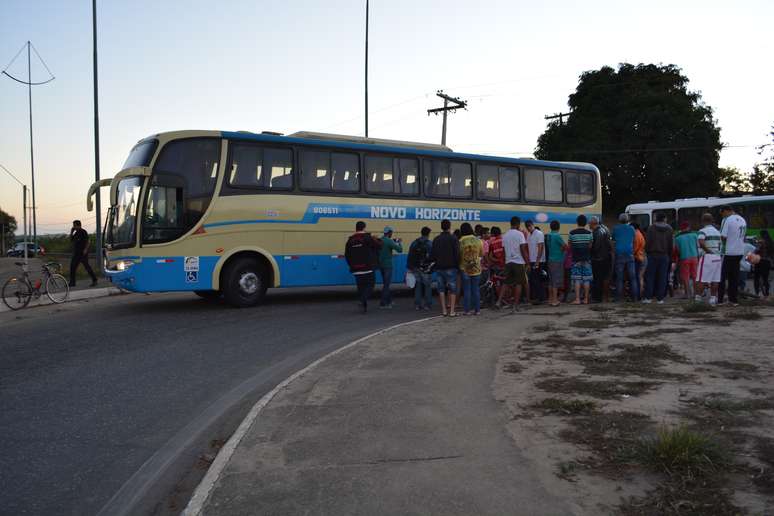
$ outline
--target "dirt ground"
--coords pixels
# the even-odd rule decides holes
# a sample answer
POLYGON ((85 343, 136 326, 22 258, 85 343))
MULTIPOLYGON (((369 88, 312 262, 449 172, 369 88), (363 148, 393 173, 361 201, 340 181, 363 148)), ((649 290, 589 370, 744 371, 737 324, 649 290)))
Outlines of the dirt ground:
POLYGON ((774 514, 774 380, 774 305, 748 300, 743 306, 714 308, 692 303, 657 305, 623 304, 557 308, 556 315, 539 317, 550 310, 533 308, 526 313, 538 321, 527 334, 515 340, 509 350, 501 356, 493 386, 496 399, 502 402, 509 415, 508 430, 517 445, 538 468, 542 480, 554 492, 564 495, 577 514, 674 515, 774 514))

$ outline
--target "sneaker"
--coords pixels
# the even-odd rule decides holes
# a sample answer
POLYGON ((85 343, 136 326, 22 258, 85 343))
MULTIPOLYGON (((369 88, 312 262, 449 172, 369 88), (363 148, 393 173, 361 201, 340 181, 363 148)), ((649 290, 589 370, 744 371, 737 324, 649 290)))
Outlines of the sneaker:
POLYGON ((698 303, 698 302, 702 302, 703 298, 701 296, 697 295, 694 297, 694 301, 698 303))
POLYGON ((422 309, 425 311, 430 311, 431 309, 431 307, 430 306, 426 306, 422 309))
POLYGON ((664 304, 664 300, 659 300, 658 299, 657 304, 661 305, 664 304))
POLYGON ((420 306, 415 306, 415 311, 421 311, 422 309, 422 307, 420 306))
POLYGON ((709 305, 713 306, 717 305, 717 299, 715 296, 711 296, 709 300, 709 305))
POLYGON ((642 302, 642 304, 651 304, 652 300, 650 299, 644 299, 640 302, 642 302))

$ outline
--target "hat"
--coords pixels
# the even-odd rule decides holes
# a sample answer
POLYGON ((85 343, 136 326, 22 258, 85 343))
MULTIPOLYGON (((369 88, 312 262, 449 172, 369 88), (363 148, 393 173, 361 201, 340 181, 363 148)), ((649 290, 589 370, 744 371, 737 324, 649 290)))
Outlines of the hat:
POLYGON ((683 231, 690 229, 690 223, 687 221, 682 221, 680 224, 680 230, 683 231))
POLYGON ((384 230, 384 234, 394 233, 393 232, 393 228, 390 226, 385 226, 384 230))

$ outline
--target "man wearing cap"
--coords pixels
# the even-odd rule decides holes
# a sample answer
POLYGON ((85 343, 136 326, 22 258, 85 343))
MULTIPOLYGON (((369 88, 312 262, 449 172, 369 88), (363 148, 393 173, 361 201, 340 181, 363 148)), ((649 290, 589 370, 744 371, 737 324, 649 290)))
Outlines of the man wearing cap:
POLYGON ((698 255, 698 237, 696 233, 691 230, 691 224, 687 221, 680 222, 680 232, 675 239, 675 243, 678 251, 678 262, 679 278, 684 290, 684 297, 688 299, 692 298, 694 294, 694 283, 697 277, 698 255))
POLYGON ((382 238, 382 245, 379 255, 379 265, 383 281, 383 286, 381 294, 380 308, 386 309, 393 308, 390 287, 392 279, 393 265, 393 251, 399 253, 403 253, 401 239, 393 239, 393 228, 387 225, 384 229, 384 234, 382 238))

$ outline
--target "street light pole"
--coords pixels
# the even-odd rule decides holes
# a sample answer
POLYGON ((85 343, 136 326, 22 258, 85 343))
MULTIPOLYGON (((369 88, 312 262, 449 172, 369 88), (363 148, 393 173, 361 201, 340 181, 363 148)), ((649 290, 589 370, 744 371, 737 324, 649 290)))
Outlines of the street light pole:
POLYGON ((365 136, 367 139, 369 135, 368 126, 368 79, 368 46, 369 24, 369 0, 366 0, 366 12, 365 35, 365 136))
POLYGON ((32 103, 31 88, 32 84, 31 77, 31 55, 30 48, 31 44, 29 40, 27 43, 28 71, 28 79, 27 83, 28 87, 29 113, 30 152, 31 176, 32 200, 32 215, 33 237, 34 248, 37 253, 37 236, 36 213, 35 179, 34 162, 33 137, 33 126, 32 103))
MULTIPOLYGON (((93 68, 94 112, 94 142, 95 164, 95 181, 99 183, 100 177, 100 163, 98 101, 98 69, 97 46, 97 25, 96 0, 92 0, 93 28, 93 68)), ((96 252, 97 264, 100 275, 101 273, 102 256, 101 211, 101 205, 100 188, 97 188, 95 197, 96 203, 96 228, 95 232, 96 240, 96 252)))

